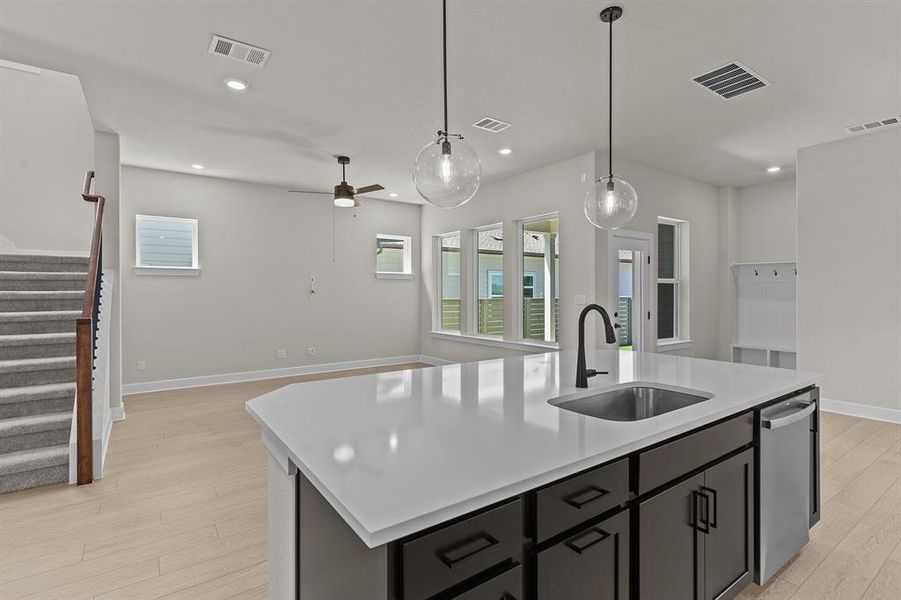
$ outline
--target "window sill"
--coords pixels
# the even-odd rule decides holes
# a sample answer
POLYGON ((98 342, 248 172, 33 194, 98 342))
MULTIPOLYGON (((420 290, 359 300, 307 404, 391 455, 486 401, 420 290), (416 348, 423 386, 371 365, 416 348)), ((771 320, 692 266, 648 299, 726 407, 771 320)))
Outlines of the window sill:
POLYGON ((135 275, 166 276, 199 276, 201 273, 201 267, 164 267, 136 266, 132 268, 135 275))
POLYGON ((670 352, 690 349, 693 341, 689 339, 675 339, 677 340, 657 341, 657 352, 670 352))
POLYGON ((553 342, 521 341, 505 340, 498 337, 478 335, 466 335, 459 333, 444 331, 432 331, 430 336, 434 339, 453 341, 463 343, 469 343, 486 346, 525 351, 534 353, 547 352, 555 352, 559 350, 559 345, 553 342))
POLYGON ((376 272, 374 276, 378 279, 401 280, 413 280, 413 273, 405 273, 383 272, 376 272))

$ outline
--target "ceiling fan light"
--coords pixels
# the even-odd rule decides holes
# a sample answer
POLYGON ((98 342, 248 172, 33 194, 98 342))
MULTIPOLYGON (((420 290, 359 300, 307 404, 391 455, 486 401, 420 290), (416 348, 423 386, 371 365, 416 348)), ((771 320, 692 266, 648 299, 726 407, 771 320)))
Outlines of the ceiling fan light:
POLYGON ((334 206, 342 208, 351 208, 355 206, 355 201, 353 198, 341 197, 335 197, 334 202, 334 206))

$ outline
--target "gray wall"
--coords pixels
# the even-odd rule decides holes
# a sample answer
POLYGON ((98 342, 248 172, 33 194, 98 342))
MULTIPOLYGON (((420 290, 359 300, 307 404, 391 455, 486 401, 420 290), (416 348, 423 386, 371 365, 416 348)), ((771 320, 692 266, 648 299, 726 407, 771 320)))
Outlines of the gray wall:
POLYGON ((797 226, 796 183, 793 179, 783 180, 738 188, 737 205, 737 258, 739 262, 791 261, 796 259, 796 232, 797 226))
POLYGON ((823 398, 885 409, 895 409, 894 418, 901 418, 901 272, 901 130, 862 135, 835 142, 802 149, 798 153, 797 189, 798 195, 798 368, 825 374, 822 392, 823 398))
POLYGON ((367 199, 354 218, 352 210, 334 210, 330 196, 291 194, 282 188, 125 166, 122 172, 122 200, 124 383, 132 383, 362 359, 419 354, 419 206, 367 199), (199 219, 199 259, 202 270, 199 276, 142 275, 134 273, 134 217, 136 213, 199 219), (414 280, 375 279, 375 237, 378 232, 413 236, 414 280), (332 218, 335 214, 335 262, 332 261, 332 218), (287 350, 287 360, 276 360, 277 349, 287 350), (310 295, 310 276, 316 277, 316 294, 310 295), (136 371, 136 361, 146 361, 146 371, 136 371), (315 357, 306 356, 307 347, 317 348, 315 357))

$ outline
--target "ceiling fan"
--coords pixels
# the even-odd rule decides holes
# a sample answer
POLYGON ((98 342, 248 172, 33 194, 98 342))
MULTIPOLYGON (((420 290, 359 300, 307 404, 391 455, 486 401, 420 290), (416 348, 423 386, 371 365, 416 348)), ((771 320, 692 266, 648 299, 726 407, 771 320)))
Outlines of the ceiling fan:
MULTIPOLYGON (((337 161, 342 167, 342 180, 338 185, 334 186, 334 203, 336 207, 349 208, 359 206, 360 202, 354 197, 357 195, 373 192, 385 189, 382 185, 376 184, 364 186, 356 189, 347 183, 345 171, 346 165, 350 163, 350 158, 346 156, 338 156, 337 161)), ((324 192, 299 190, 290 190, 290 192, 324 194, 324 192)))

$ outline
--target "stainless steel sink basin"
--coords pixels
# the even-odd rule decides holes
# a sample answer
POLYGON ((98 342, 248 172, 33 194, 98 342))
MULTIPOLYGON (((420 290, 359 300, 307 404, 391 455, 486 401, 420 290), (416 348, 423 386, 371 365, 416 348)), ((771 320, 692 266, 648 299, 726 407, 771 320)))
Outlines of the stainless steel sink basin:
POLYGON ((665 388, 651 384, 635 383, 608 389, 592 395, 575 397, 571 395, 550 400, 549 403, 560 408, 588 416, 614 421, 637 421, 653 417, 709 400, 713 395, 706 392, 673 387, 665 388))

